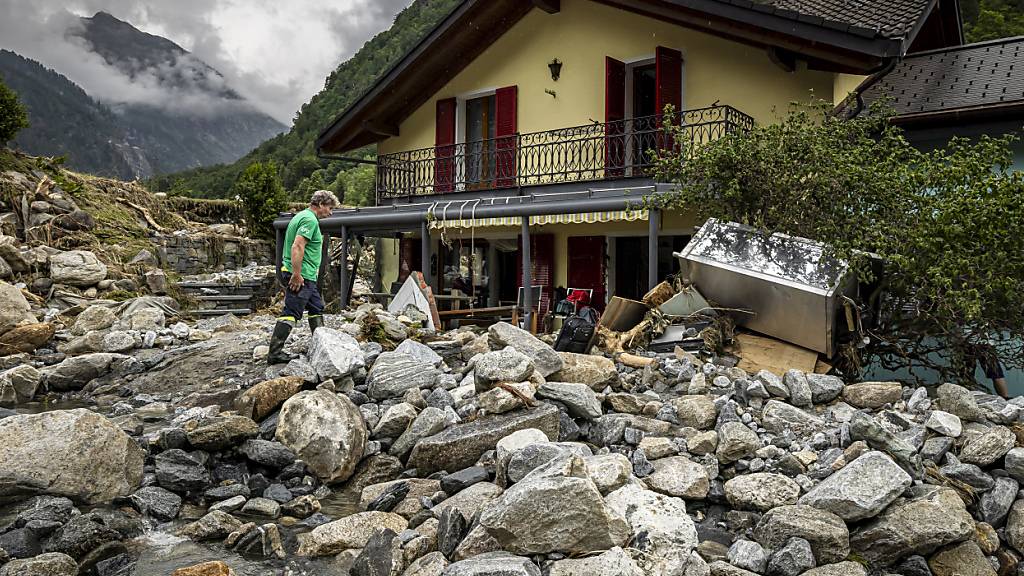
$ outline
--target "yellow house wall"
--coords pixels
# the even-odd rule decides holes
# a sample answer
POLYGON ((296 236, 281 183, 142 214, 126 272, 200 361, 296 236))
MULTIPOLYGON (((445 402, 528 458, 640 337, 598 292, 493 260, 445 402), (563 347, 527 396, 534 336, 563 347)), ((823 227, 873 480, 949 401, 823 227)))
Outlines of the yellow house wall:
POLYGON ((834 82, 833 104, 837 105, 841 102, 863 82, 867 77, 862 75, 836 74, 834 82))
POLYGON ((802 63, 796 72, 785 72, 770 61, 764 50, 586 0, 562 0, 560 13, 550 15, 536 8, 490 46, 436 94, 400 124, 400 136, 387 139, 378 146, 381 154, 434 146, 436 100, 513 85, 518 86, 518 132, 533 132, 586 124, 604 119, 605 55, 627 62, 652 58, 658 45, 681 50, 684 60, 683 108, 707 107, 717 101, 735 107, 761 123, 771 123, 790 101, 807 101, 812 90, 817 97, 828 98, 835 94, 834 74, 807 70, 802 63), (552 82, 547 65, 554 57, 563 62, 560 80, 552 82), (543 90, 553 90, 558 95, 553 98, 543 90))
POLYGON ((377 255, 380 265, 382 284, 383 291, 388 291, 391 283, 397 281, 399 270, 399 242, 392 238, 381 238, 381 245, 382 247, 381 254, 377 255))

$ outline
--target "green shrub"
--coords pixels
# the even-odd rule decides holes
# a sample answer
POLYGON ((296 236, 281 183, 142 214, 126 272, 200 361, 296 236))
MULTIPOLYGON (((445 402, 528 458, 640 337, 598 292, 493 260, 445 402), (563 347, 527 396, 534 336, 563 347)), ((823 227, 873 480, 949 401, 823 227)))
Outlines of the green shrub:
POLYGON ((0 145, 3 145, 14 138, 21 129, 28 127, 28 122, 26 110, 19 100, 17 94, 0 81, 0 145))
POLYGON ((287 208, 287 198, 279 177, 277 166, 272 162, 254 162, 247 167, 238 178, 232 188, 232 194, 240 199, 242 204, 250 237, 273 237, 272 221, 287 208))

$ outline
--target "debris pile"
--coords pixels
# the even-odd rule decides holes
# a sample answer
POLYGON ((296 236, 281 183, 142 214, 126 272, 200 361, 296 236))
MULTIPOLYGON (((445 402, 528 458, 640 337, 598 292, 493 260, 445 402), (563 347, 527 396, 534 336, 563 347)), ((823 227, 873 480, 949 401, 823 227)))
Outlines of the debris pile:
POLYGON ((4 575, 45 565, 50 574, 127 574, 145 558, 144 533, 156 531, 212 546, 215 563, 192 568, 226 574, 240 562, 262 562, 269 573, 432 575, 644 575, 1016 574, 1024 542, 1022 401, 1008 401, 946 383, 934 390, 886 382, 845 383, 837 377, 796 370, 749 372, 682 350, 628 354, 558 352, 526 331, 505 323, 440 332, 428 330, 414 305, 397 314, 368 304, 334 317, 312 335, 299 329, 289 347, 301 358, 268 369, 262 362, 271 317, 161 328, 150 307, 119 315, 89 308, 61 332, 88 334, 151 330, 162 342, 154 348, 76 353, 52 363, 53 350, 24 355, 0 373, 0 387, 34 399, 77 400, 91 408, 5 414, 0 423, 0 496, 11 519, 0 528, 4 575))

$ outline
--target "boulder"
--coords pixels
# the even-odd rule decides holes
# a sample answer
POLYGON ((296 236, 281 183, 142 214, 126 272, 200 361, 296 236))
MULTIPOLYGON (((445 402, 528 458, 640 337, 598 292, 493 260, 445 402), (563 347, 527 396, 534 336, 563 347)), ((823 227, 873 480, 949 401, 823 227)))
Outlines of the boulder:
POLYGON ((31 308, 20 289, 0 280, 0 334, 6 333, 20 324, 35 323, 36 319, 31 313, 31 308))
POLYGON ((409 458, 408 467, 417 469, 420 475, 427 475, 444 469, 455 470, 472 466, 486 451, 494 449, 500 439, 519 430, 537 427, 552 441, 558 440, 559 424, 559 410, 554 406, 543 402, 537 407, 513 411, 498 415, 492 415, 446 428, 443 432, 425 438, 416 443, 409 458))
POLYGON ((842 379, 836 376, 813 373, 807 373, 805 376, 811 391, 813 404, 824 404, 830 402, 839 396, 842 392, 845 385, 842 379))
POLYGON ((357 341, 350 335, 334 329, 324 327, 315 331, 312 337, 308 352, 308 359, 321 380, 332 379, 338 379, 350 375, 360 368, 364 367, 364 355, 357 341))
POLYGON ((423 363, 411 355, 397 352, 383 352, 377 357, 367 375, 368 393, 371 398, 381 400, 401 397, 409 389, 430 388, 440 373, 433 365, 423 363))
POLYGON ((955 384, 945 383, 938 387, 937 391, 938 403, 944 411, 954 414, 962 420, 977 422, 984 420, 984 414, 971 392, 964 388, 955 384))
POLYGON ((54 282, 82 288, 93 286, 107 277, 107 268, 91 251, 73 250, 52 255, 49 259, 50 269, 50 277, 54 282))
POLYGON ((209 512, 196 521, 186 525, 179 529, 177 534, 196 541, 217 540, 223 539, 240 528, 243 523, 231 515, 221 510, 214 510, 209 512))
POLYGON ((64 553, 74 558, 81 559, 94 550, 105 544, 121 540, 122 536, 105 522, 104 519, 94 513, 74 516, 66 523, 54 531, 47 540, 44 551, 64 553))
POLYGON ((996 572, 988 561, 985 555, 975 542, 969 541, 949 546, 936 553, 928 560, 928 564, 934 576, 996 576, 996 572))
POLYGON ((653 464, 655 472, 644 479, 645 483, 653 490, 661 493, 686 499, 703 499, 707 496, 710 486, 707 470, 702 466, 682 456, 674 456, 656 460, 653 464))
POLYGON ((1008 514, 1016 498, 1019 488, 1019 484, 1015 479, 1008 477, 999 477, 995 479, 993 488, 983 493, 978 503, 977 514, 981 520, 996 528, 1001 527, 1005 522, 1008 514))
POLYGON ((755 432, 739 421, 732 421, 722 424, 718 431, 719 439, 716 454, 721 464, 729 464, 743 458, 751 455, 762 446, 761 440, 755 432))
POLYGON ((706 430, 715 426, 717 418, 717 411, 712 397, 703 395, 691 395, 673 399, 670 403, 674 408, 680 425, 695 428, 699 430, 706 430))
POLYGON ((764 428, 777 434, 781 434, 790 431, 803 435, 819 431, 826 426, 821 419, 806 412, 788 403, 776 400, 770 400, 764 405, 762 421, 764 428))
POLYGON ((600 402, 597 398, 595 393, 589 386, 580 383, 546 382, 537 389, 537 396, 561 402, 566 406, 569 414, 575 417, 590 420, 595 420, 603 414, 600 402))
POLYGON ((819 564, 841 561, 848 556, 850 549, 849 532, 843 520, 834 514, 809 506, 797 504, 775 507, 760 518, 754 530, 754 538, 769 551, 777 550, 786 545, 790 538, 797 537, 809 542, 819 564))
POLYGON ((854 561, 843 561, 814 568, 803 573, 802 576, 866 576, 867 572, 863 566, 859 563, 854 561))
POLYGON ((683 574, 691 559, 691 551, 695 549, 698 543, 696 527, 686 512, 685 502, 679 498, 668 496, 644 489, 638 483, 632 482, 610 493, 605 499, 609 508, 626 519, 631 529, 633 536, 630 547, 638 550, 640 554, 635 556, 644 574, 683 574))
POLYGON ((876 516, 899 496, 912 482, 912 478, 888 456, 882 452, 872 451, 860 456, 844 467, 824 480, 800 498, 800 504, 805 504, 831 512, 848 522, 853 522, 876 516))
POLYGON ((731 565, 741 569, 750 571, 757 574, 763 573, 767 567, 768 558, 762 546, 754 541, 740 539, 733 543, 728 552, 728 560, 731 565))
POLYGON ((888 404, 892 404, 900 400, 902 392, 902 385, 897 382, 864 382, 846 386, 842 393, 843 400, 854 407, 876 409, 888 404))
POLYGON ((992 427, 984 433, 970 438, 961 450, 960 457, 961 461, 983 467, 988 466, 1005 456, 1016 443, 1016 436, 1009 428, 997 425, 992 427))
POLYGON ((802 538, 794 537, 789 539, 785 545, 772 554, 767 567, 767 573, 771 576, 798 576, 808 570, 815 567, 815 558, 809 542, 802 538))
POLYGON ((0 567, 0 576, 76 576, 78 572, 78 565, 73 558, 64 553, 52 552, 43 554, 30 558, 12 560, 0 567))
POLYGON ((140 484, 145 453, 133 440, 107 418, 86 409, 52 411, 38 414, 13 416, 0 420, 0 494, 11 496, 22 494, 49 494, 65 496, 84 503, 106 502, 134 491, 140 484))
POLYGON ((754 473, 750 474, 739 475, 725 482, 724 486, 725 496, 732 507, 743 510, 752 510, 764 512, 780 506, 796 504, 800 493, 800 486, 793 480, 781 474, 771 473, 754 473))
POLYGON ((193 422, 198 424, 193 427, 186 427, 188 441, 193 447, 210 452, 220 451, 237 445, 248 439, 253 438, 259 435, 259 426, 249 417, 234 415, 225 415, 193 422))
POLYGON ((444 570, 441 576, 541 576, 541 570, 528 558, 512 555, 506 552, 495 551, 476 555, 449 565, 444 570))
POLYGON ((603 356, 587 354, 580 354, 568 352, 558 352, 563 362, 561 369, 547 377, 547 381, 558 382, 566 382, 583 383, 596 391, 600 391, 618 382, 619 376, 613 361, 603 356))
POLYGON ((966 540, 974 531, 974 521, 956 492, 951 489, 924 485, 913 489, 914 497, 896 502, 872 521, 858 528, 852 533, 850 541, 851 549, 872 565, 888 566, 907 555, 916 554, 926 555, 945 545, 966 540))
POLYGON ((551 565, 549 576, 645 576, 644 573, 628 554, 621 547, 615 547, 603 553, 585 558, 558 560, 551 565))
POLYGON ((525 381, 532 376, 535 368, 532 360, 526 355, 511 347, 506 347, 496 351, 489 351, 478 356, 473 360, 475 382, 477 391, 488 390, 493 382, 507 382, 512 383, 525 381))
POLYGON ((1018 500, 1013 503, 1010 509, 1007 520, 1005 530, 1006 541, 1015 549, 1020 552, 1024 551, 1024 500, 1018 500))
POLYGON ((562 357, 550 346, 528 332, 505 322, 498 322, 488 328, 489 339, 501 346, 510 346, 529 357, 533 362, 535 368, 542 376, 546 377, 562 369, 563 365, 562 357))
POLYGON ((8 406, 31 401, 35 395, 42 377, 41 373, 29 364, 23 364, 0 372, 0 406, 8 406))
POLYGON ((133 507, 142 514, 147 514, 161 521, 170 521, 177 517, 183 501, 179 495, 157 486, 148 486, 139 489, 128 497, 133 507))
POLYGON ((411 404, 406 402, 403 402, 390 406, 383 414, 373 430, 373 436, 377 438, 397 438, 407 429, 409 425, 417 416, 417 409, 411 404))
POLYGON ((802 371, 791 369, 784 374, 783 381, 789 392, 789 400, 792 405, 807 408, 811 407, 813 403, 813 395, 807 377, 802 371))
POLYGON ((395 352, 410 355, 419 362, 426 365, 438 366, 442 361, 442 357, 430 347, 414 340, 405 339, 395 348, 395 352))
POLYGON ((31 323, 18 326, 0 335, 0 357, 20 353, 29 353, 44 345, 55 335, 56 325, 51 323, 31 323))
POLYGON ((196 491, 205 489, 212 481, 205 465, 205 460, 200 453, 192 454, 180 449, 175 448, 161 452, 155 456, 155 475, 160 486, 169 490, 180 492, 196 491))
POLYGON ((259 439, 251 439, 245 441, 238 450, 251 461, 272 468, 280 469, 286 467, 294 462, 297 458, 295 454, 285 446, 279 442, 259 439))
POLYGON ((427 407, 418 415, 409 426, 394 443, 388 451, 392 455, 404 459, 408 454, 422 439, 436 434, 444 430, 446 423, 446 417, 444 411, 433 407, 427 407))
POLYGON ((261 421, 272 413, 289 398, 300 391, 304 383, 303 376, 285 376, 264 381, 238 394, 234 401, 234 407, 241 415, 249 417, 256 421, 261 421))
POLYGON ((318 526, 308 533, 299 535, 298 555, 317 557, 337 554, 345 550, 363 548, 367 543, 374 532, 381 529, 389 529, 397 533, 403 532, 408 523, 402 516, 388 512, 371 511, 355 513, 335 521, 318 526))
POLYGON ((307 468, 328 483, 342 482, 351 476, 363 455, 368 434, 359 409, 346 396, 340 396, 325 390, 303 391, 288 399, 281 408, 275 438, 293 452, 306 463, 307 468))
POLYGON ((953 414, 939 410, 934 410, 929 415, 925 422, 925 427, 939 434, 953 438, 957 438, 961 435, 963 428, 960 418, 953 414))
POLYGON ((606 506, 598 489, 586 475, 585 465, 579 456, 572 456, 565 466, 568 471, 566 475, 548 475, 536 472, 511 487, 485 509, 480 518, 480 524, 507 550, 520 554, 542 554, 556 552, 575 554, 625 545, 631 532, 622 516, 613 512, 606 506))
POLYGON ((65 359, 57 365, 42 370, 44 381, 49 389, 59 391, 79 390, 94 379, 109 373, 122 361, 129 357, 119 354, 99 352, 65 359))

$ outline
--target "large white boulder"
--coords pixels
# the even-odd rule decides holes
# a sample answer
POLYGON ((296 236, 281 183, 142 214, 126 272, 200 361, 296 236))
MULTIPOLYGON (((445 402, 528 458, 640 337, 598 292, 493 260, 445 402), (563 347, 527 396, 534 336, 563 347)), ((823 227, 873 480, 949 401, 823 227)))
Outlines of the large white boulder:
POLYGON ((323 380, 343 377, 349 375, 364 366, 364 355, 357 342, 352 336, 340 331, 324 327, 319 329, 314 332, 308 351, 308 358, 318 376, 323 380))
POLYGON ((80 287, 90 287, 105 279, 107 275, 107 268, 91 251, 75 250, 57 254, 50 256, 50 277, 55 282, 80 287))
POLYGON ((275 437, 304 461, 309 469, 326 482, 332 483, 345 481, 352 475, 358 462, 362 458, 368 434, 359 409, 346 397, 322 389, 313 391, 303 391, 286 400, 281 409, 275 437))

